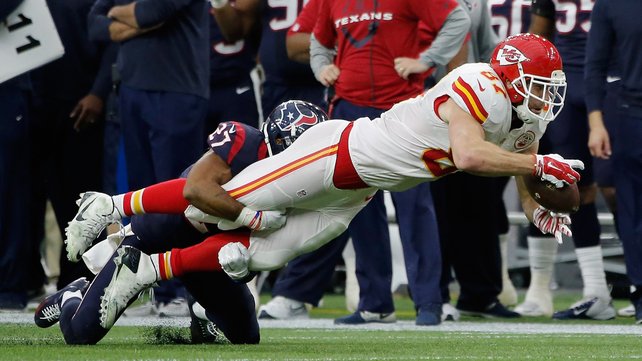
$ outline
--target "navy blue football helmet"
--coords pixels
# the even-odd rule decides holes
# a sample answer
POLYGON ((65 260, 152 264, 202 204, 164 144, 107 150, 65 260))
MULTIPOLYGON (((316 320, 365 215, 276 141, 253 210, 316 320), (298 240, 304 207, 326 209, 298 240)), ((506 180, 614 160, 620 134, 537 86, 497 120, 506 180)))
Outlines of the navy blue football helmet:
POLYGON ((268 150, 269 156, 277 154, 289 147, 300 135, 315 124, 328 120, 327 114, 319 107, 309 102, 298 100, 289 100, 278 105, 271 113, 266 120, 262 127, 262 131, 268 150))

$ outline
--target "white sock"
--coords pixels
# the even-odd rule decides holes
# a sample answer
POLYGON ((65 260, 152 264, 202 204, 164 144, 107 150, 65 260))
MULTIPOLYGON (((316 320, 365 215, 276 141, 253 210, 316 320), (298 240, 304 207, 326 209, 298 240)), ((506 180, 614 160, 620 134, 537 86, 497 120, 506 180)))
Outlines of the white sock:
POLYGON ((173 272, 171 266, 171 251, 167 251, 162 253, 152 254, 150 256, 156 275, 156 280, 168 280, 174 278, 173 272))
POLYGON ((554 237, 527 237, 528 245, 531 279, 530 285, 526 295, 526 300, 539 299, 544 298, 551 299, 550 284, 552 277, 554 268, 554 264, 558 248, 558 244, 554 237))
POLYGON ((80 290, 75 290, 77 291, 67 291, 63 293, 61 303, 61 309, 67 301, 74 298, 77 298, 82 300, 82 294, 80 290))
POLYGON ((602 251, 601 246, 597 245, 597 246, 578 248, 575 251, 578 259, 578 263, 580 268, 584 285, 583 294, 584 297, 591 296, 598 296, 606 299, 610 299, 610 293, 606 281, 603 262, 602 251))
POLYGON ((125 213, 124 208, 124 198, 125 194, 121 194, 113 196, 112 197, 112 198, 116 212, 114 212, 114 216, 118 219, 123 219, 122 215, 126 214, 125 213))
POLYGON ((503 304, 507 306, 511 306, 517 304, 517 294, 513 284, 509 276, 508 269, 507 259, 508 245, 508 235, 507 233, 499 235, 501 258, 502 285, 502 289, 498 297, 499 301, 503 304))
POLYGON ((206 315, 206 310, 197 302, 195 302, 192 306, 192 310, 197 318, 204 320, 209 320, 206 315))

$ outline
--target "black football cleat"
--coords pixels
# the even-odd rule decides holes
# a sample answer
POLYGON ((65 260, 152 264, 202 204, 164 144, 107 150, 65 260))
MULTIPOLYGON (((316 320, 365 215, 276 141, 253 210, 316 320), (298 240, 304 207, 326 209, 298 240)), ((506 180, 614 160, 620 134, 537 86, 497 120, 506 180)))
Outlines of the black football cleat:
POLYGON ((34 316, 34 321, 37 326, 43 328, 47 328, 55 324, 59 321, 61 313, 61 302, 65 292, 72 292, 80 290, 82 294, 84 294, 90 283, 85 277, 77 279, 55 293, 45 298, 37 307, 34 316))

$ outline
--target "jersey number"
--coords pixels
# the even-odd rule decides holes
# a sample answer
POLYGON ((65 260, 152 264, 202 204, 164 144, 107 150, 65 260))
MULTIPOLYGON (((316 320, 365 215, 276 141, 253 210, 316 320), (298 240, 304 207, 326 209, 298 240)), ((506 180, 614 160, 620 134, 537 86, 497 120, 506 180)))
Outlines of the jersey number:
POLYGON ((299 7, 299 0, 268 0, 268 6, 272 8, 285 8, 285 16, 282 18, 273 18, 269 23, 270 28, 275 31, 283 30, 290 28, 294 24, 299 13, 308 0, 304 0, 300 10, 299 7))
POLYGON ((228 127, 229 123, 221 123, 213 133, 209 135, 210 141, 210 147, 219 147, 226 143, 231 141, 229 133, 234 131, 234 125, 228 127), (222 139, 216 142, 211 142, 216 138, 220 138, 215 136, 221 136, 222 134, 222 139))
MULTIPOLYGON (((581 13, 591 13, 595 0, 579 0, 579 9, 578 6, 578 1, 558 0, 554 0, 556 11, 556 28, 558 32, 562 34, 572 32, 578 25, 583 32, 587 33, 590 29, 590 20, 586 20, 582 21, 578 24, 578 15, 581 13)), ((582 18, 589 18, 587 16, 582 18)))
POLYGON ((531 0, 489 0, 488 5, 492 15, 491 20, 491 24, 495 30, 499 39, 505 39, 506 37, 527 31, 527 27, 523 26, 530 24, 530 19, 524 17, 529 15, 531 0), (511 7, 505 10, 510 12, 509 16, 502 14, 497 10, 501 7, 511 7))
POLYGON ((452 158, 452 154, 441 149, 428 149, 424 151, 422 158, 426 165, 427 169, 435 178, 439 178, 444 176, 450 173, 457 171, 457 169, 452 158))
POLYGON ((506 93, 502 87, 500 86, 501 82, 499 78, 493 73, 488 71, 484 71, 480 73, 488 79, 492 81, 493 89, 497 92, 495 93, 501 94, 505 97, 507 97, 506 93))

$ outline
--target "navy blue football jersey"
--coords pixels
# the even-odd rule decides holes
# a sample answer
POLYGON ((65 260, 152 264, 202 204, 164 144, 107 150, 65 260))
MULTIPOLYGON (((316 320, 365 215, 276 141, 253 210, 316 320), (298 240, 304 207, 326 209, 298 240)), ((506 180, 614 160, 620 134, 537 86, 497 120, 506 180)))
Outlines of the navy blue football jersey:
POLYGON ((217 85, 233 84, 240 79, 244 79, 256 65, 256 55, 259 47, 251 40, 242 40, 232 43, 225 40, 216 21, 213 16, 210 16, 210 84, 217 85))
POLYGON ((257 129, 248 125, 238 122, 222 122, 214 132, 209 135, 207 140, 209 148, 226 162, 230 166, 233 176, 237 174, 249 165, 267 156, 267 147, 264 141, 263 134, 257 129))
POLYGON ((285 84, 312 84, 316 86, 318 84, 313 74, 309 65, 296 62, 289 60, 285 44, 286 36, 288 30, 295 22, 298 15, 307 1, 305 0, 263 0, 262 11, 262 37, 259 52, 259 58, 264 69, 267 81, 285 84))
POLYGON ((531 0, 489 0, 488 4, 491 14, 491 24, 498 38, 502 40, 509 36, 527 32, 530 24, 530 14, 531 0))
POLYGON ((554 42, 562 57, 565 70, 582 71, 584 66, 585 49, 589 29, 590 31, 590 17, 594 4, 594 0, 532 0, 532 12, 537 15, 545 17, 554 20, 556 29, 554 42))

